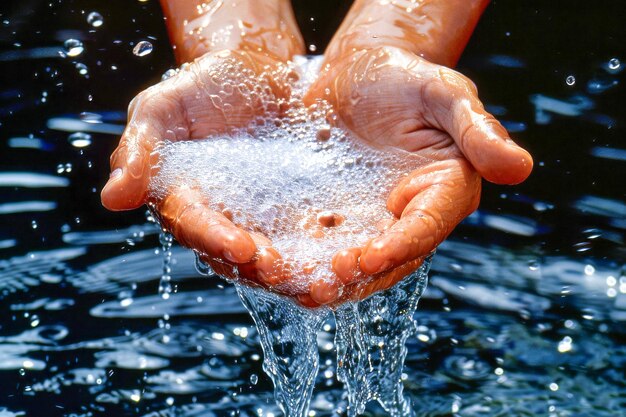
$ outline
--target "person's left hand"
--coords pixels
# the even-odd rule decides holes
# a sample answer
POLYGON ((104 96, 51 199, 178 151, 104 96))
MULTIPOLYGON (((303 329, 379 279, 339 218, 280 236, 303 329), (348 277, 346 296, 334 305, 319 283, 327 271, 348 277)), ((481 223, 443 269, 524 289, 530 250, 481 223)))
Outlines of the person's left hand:
POLYGON ((530 154, 515 144, 500 123, 483 108, 474 85, 469 79, 454 70, 431 63, 410 52, 398 48, 382 47, 333 60, 324 67, 320 76, 304 99, 309 105, 320 99, 327 100, 333 107, 338 125, 348 129, 360 139, 375 146, 391 146, 419 154, 428 162, 401 180, 388 196, 387 207, 396 217, 396 221, 362 247, 344 249, 333 257, 333 270, 347 289, 343 297, 362 299, 376 291, 388 288, 420 266, 424 258, 436 248, 462 220, 478 207, 482 177, 497 184, 516 184, 523 181, 531 172, 533 164, 530 154), (375 278, 366 281, 367 275, 375 278))

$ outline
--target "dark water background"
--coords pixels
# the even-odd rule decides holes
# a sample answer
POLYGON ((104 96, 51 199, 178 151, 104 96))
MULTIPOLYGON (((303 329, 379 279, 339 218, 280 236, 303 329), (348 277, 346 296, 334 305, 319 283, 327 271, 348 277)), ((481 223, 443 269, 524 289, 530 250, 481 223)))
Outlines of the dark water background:
MULTIPOLYGON (((175 65, 157 1, 39 1, 2 1, 0 12, 0 416, 150 416, 277 415, 268 378, 263 374, 255 329, 232 290, 216 279, 198 277, 189 252, 175 247, 173 273, 178 292, 166 303, 155 294, 161 269, 157 229, 146 221, 144 210, 110 214, 99 205, 99 191, 108 176, 108 156, 115 147, 129 100, 175 65), (68 38, 81 39, 85 49, 79 56, 62 58, 58 53, 68 38), (144 39, 153 43, 153 52, 141 58, 132 54, 133 45, 144 39), (67 139, 76 132, 88 133, 92 144, 81 149, 67 139), (103 15, 103 26, 92 28, 86 16, 94 10, 103 15)), ((625 72, 626 8, 621 1, 508 1, 495 1, 486 11, 458 68, 475 81, 485 102, 535 158, 535 171, 528 181, 516 188, 485 184, 481 208, 458 228, 435 256, 430 285, 418 308, 419 334, 410 340, 405 382, 419 416, 626 416, 626 248, 626 138, 625 72)), ((349 2, 295 2, 306 41, 321 51, 349 2)), ((322 367, 312 409, 316 417, 341 411, 340 388, 332 372, 332 332, 321 333, 322 367)))

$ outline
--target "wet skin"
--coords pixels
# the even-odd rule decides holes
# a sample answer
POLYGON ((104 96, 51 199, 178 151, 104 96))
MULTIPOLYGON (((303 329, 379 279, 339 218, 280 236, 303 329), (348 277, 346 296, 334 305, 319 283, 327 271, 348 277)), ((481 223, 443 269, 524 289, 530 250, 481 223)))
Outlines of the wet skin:
MULTIPOLYGON (((333 107, 331 122, 350 131, 356 138, 376 146, 391 146, 417 153, 429 162, 402 179, 388 196, 387 207, 397 218, 379 225, 381 232, 362 247, 344 249, 330 260, 335 277, 312 283, 308 293, 290 294, 309 307, 365 297, 374 292, 389 287, 419 267, 422 261, 479 204, 481 176, 496 183, 513 184, 523 181, 532 169, 532 157, 510 140, 504 128, 482 108, 474 84, 459 73, 418 56, 420 48, 431 59, 451 66, 459 56, 486 2, 478 2, 465 16, 453 13, 455 1, 423 2, 440 25, 430 36, 397 29, 402 18, 414 23, 417 11, 402 12, 383 2, 356 2, 328 49, 322 72, 305 97, 307 106, 326 99, 333 107), (430 57, 430 51, 447 25, 459 25, 459 18, 466 22, 455 39, 440 36, 443 45, 450 44, 449 53, 430 57), (385 32, 384 46, 377 36, 362 37, 374 30, 385 32), (373 26, 371 16, 382 16, 373 26)), ((255 16, 263 6, 244 8, 236 13, 251 13, 244 18, 222 5, 199 15, 204 22, 193 26, 213 31, 221 22, 247 20, 236 27, 251 27, 250 33, 216 39, 195 30, 176 29, 176 23, 169 22, 178 56, 187 59, 203 54, 177 75, 139 94, 129 106, 129 123, 111 160, 112 176, 102 192, 103 205, 113 210, 133 209, 147 203, 155 207, 163 224, 184 245, 192 248, 221 275, 238 277, 269 287, 293 278, 292 274, 307 271, 292 271, 266 237, 239 227, 230 221, 230 207, 220 211, 211 210, 205 197, 192 187, 180 186, 158 201, 148 198, 148 184, 158 165, 158 152, 153 152, 161 140, 201 139, 247 125, 255 116, 278 111, 289 101, 291 74, 283 65, 292 55, 303 52, 301 37, 294 32, 293 17, 282 2, 269 2, 276 19, 255 16), (224 95, 225 74, 254 91, 256 77, 262 76, 270 88, 251 101, 236 88, 224 95), (263 93, 272 97, 273 105, 268 108, 262 100, 263 93), (267 33, 283 33, 280 37, 266 37, 267 33)), ((321 228, 333 226, 328 214, 317 218, 321 228)), ((165 9, 178 10, 174 1, 164 1, 165 9)))

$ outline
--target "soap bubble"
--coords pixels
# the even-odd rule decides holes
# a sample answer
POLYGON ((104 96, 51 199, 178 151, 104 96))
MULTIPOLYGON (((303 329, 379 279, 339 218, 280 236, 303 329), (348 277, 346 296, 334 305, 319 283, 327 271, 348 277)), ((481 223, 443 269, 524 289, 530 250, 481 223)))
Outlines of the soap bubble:
POLYGON ((576 80, 574 76, 572 75, 568 75, 566 79, 566 84, 570 86, 573 86, 575 84, 576 80))

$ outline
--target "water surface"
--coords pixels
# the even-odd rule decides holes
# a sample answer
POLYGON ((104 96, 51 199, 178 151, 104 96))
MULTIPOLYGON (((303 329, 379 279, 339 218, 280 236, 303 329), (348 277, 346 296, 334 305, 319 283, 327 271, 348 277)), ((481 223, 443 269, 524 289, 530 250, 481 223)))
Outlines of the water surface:
MULTIPOLYGON (((232 287, 217 279, 202 277, 195 271, 191 252, 174 246, 172 262, 173 295, 165 301, 156 294, 162 266, 158 231, 142 210, 121 214, 104 211, 97 195, 108 174, 108 157, 125 122, 125 107, 134 94, 157 80, 173 63, 157 2, 129 2, 124 5, 83 2, 42 3, 34 1, 29 6, 2 6, 0 106, 1 133, 0 207, 0 416, 165 416, 278 415, 269 380, 261 369, 262 357, 255 328, 232 287), (132 51, 141 40, 152 43, 152 52, 137 57, 132 51), (95 10, 102 16, 102 25, 95 27, 87 18, 95 10), (83 51, 75 44, 63 47, 68 38, 81 41, 83 51)), ((616 1, 597 6, 579 0, 566 8, 547 1, 497 2, 489 7, 459 67, 475 81, 487 106, 535 156, 536 170, 526 183, 512 188, 486 184, 482 204, 440 248, 433 261, 430 283, 417 311, 418 333, 408 341, 404 388, 419 416, 620 416, 626 411, 626 348, 623 343, 626 314, 626 228, 624 96, 623 11, 616 1)), ((335 373, 334 323, 328 322, 319 336, 320 369, 310 415, 334 415, 345 407, 335 373)), ((310 38, 321 45, 328 32, 322 10, 308 10, 299 17, 310 38)), ((383 412, 373 405, 365 413, 378 416, 383 412)))

